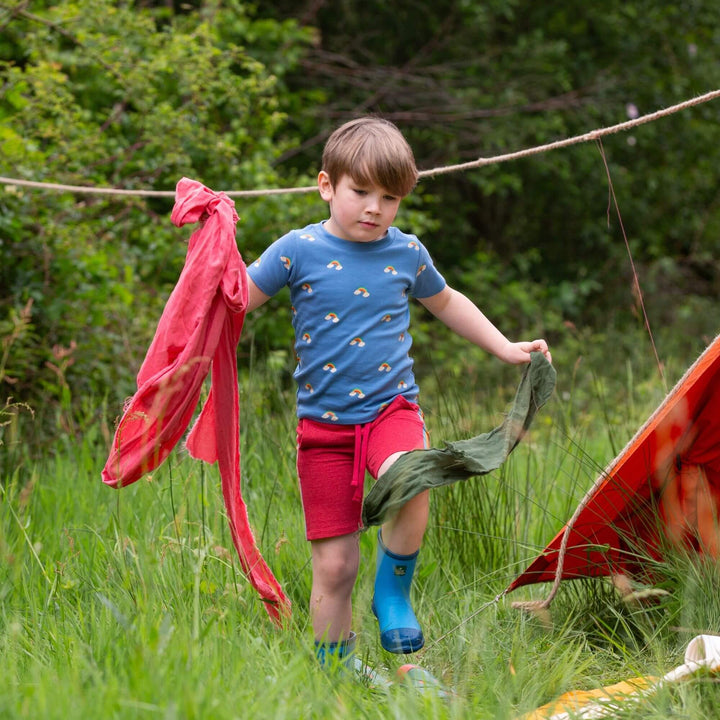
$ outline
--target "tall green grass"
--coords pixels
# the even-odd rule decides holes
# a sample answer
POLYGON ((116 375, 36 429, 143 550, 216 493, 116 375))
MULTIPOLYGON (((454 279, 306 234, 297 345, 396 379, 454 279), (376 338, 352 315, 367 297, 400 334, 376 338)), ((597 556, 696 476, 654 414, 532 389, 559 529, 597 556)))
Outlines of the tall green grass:
MULTIPOLYGON (((105 487, 98 477, 106 455, 99 435, 65 443, 42 461, 26 459, 17 445, 0 485, 0 717, 15 718, 373 718, 514 718, 571 689, 597 687, 641 674, 661 675, 681 662, 683 645, 695 634, 720 632, 719 570, 676 555, 662 565, 664 595, 647 604, 628 605, 602 580, 564 584, 547 621, 512 609, 507 599, 493 600, 557 532, 599 472, 665 394, 662 389, 650 391, 632 375, 602 389, 593 373, 576 371, 574 383, 562 380, 555 398, 538 417, 528 438, 497 473, 436 491, 432 500, 432 519, 418 567, 414 601, 427 638, 427 647, 416 656, 396 657, 382 651, 370 607, 375 533, 361 535, 363 558, 355 598, 355 626, 364 660, 390 676, 405 661, 420 662, 457 691, 453 701, 415 694, 402 687, 373 691, 357 681, 324 673, 314 661, 307 608, 311 577, 295 471, 292 392, 278 374, 253 369, 242 379, 242 440, 243 490, 260 547, 293 602, 293 617, 285 631, 276 630, 238 567, 227 528, 216 470, 189 459, 180 449, 153 475, 119 491, 105 487)), ((470 393, 451 387, 432 393, 423 400, 434 444, 494 427, 512 396, 512 384, 470 393)), ((663 691, 626 711, 625 718, 716 717, 720 714, 720 691, 708 679, 663 691)), ((547 587, 517 590, 517 597, 543 597, 547 587)), ((571 367, 559 377, 573 377, 571 367)))

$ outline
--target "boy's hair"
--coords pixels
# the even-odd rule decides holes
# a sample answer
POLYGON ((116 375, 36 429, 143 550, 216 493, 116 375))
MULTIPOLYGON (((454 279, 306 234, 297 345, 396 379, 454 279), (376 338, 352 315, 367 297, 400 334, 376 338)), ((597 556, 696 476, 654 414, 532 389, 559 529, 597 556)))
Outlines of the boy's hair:
POLYGON ((343 124, 332 133, 325 146, 322 158, 322 168, 328 175, 331 183, 334 187, 343 175, 348 175, 357 183, 378 185, 394 195, 403 197, 410 193, 416 184, 418 174, 412 150, 400 131, 393 123, 378 117, 362 117, 343 124))

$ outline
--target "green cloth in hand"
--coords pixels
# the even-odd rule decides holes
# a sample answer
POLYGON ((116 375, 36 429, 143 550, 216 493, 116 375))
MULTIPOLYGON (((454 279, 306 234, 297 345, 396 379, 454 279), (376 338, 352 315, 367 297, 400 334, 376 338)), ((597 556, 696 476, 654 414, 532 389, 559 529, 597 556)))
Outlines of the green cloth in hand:
POLYGON ((400 457, 376 482, 364 500, 362 520, 364 527, 380 525, 393 515, 408 501, 424 490, 451 484, 475 476, 487 474, 500 466, 520 441, 528 429, 538 409, 544 405, 554 390, 556 379, 556 371, 541 352, 532 352, 531 361, 525 368, 511 408, 501 425, 488 432, 469 439, 446 443, 444 448, 434 448, 411 451, 400 457))

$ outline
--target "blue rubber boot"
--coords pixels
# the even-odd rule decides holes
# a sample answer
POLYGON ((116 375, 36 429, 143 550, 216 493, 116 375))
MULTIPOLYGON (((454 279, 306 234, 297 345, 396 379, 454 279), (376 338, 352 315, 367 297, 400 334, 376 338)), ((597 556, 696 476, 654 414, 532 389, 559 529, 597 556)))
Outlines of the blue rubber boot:
POLYGON ((390 551, 384 544, 379 530, 378 538, 377 567, 372 605, 373 612, 378 620, 382 647, 387 651, 398 654, 416 652, 424 646, 423 634, 410 603, 410 592, 418 551, 411 555, 398 555, 390 551))
POLYGON ((356 634, 352 631, 347 639, 336 642, 315 641, 315 654, 318 661, 323 668, 328 669, 343 666, 348 668, 352 667, 356 644, 356 634))
POLYGON ((393 685, 392 681, 365 663, 356 652, 356 634, 351 632, 349 638, 343 641, 330 643, 321 641, 315 641, 315 655, 322 668, 333 673, 337 673, 341 677, 347 677, 361 682, 364 686, 375 689, 388 689, 393 685))

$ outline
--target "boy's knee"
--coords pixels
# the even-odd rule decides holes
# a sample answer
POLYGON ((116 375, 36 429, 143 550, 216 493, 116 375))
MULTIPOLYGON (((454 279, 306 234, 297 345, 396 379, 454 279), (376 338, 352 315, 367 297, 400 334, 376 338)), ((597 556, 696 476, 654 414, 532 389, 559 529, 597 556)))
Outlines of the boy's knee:
POLYGON ((341 588, 349 585, 353 585, 357 576, 359 567, 359 563, 355 558, 339 557, 334 558, 326 558, 319 569, 325 585, 334 588, 341 588))
POLYGON ((399 451, 392 454, 386 458, 380 466, 378 473, 378 479, 403 455, 408 451, 399 451))
POLYGON ((328 589, 339 589, 349 585, 352 586, 356 580, 359 568, 359 551, 339 552, 328 549, 328 551, 315 554, 313 558, 313 575, 328 589))

